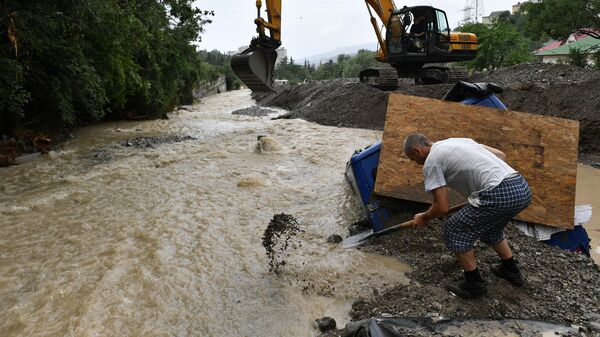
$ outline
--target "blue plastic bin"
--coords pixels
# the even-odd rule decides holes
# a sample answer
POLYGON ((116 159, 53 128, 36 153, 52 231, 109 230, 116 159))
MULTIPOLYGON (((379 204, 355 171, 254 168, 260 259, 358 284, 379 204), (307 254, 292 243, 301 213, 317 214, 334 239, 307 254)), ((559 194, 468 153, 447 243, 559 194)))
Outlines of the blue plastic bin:
POLYGON ((373 193, 375 185, 376 174, 380 155, 381 142, 377 142, 362 150, 355 153, 348 162, 346 168, 346 179, 350 182, 355 193, 359 196, 364 208, 365 212, 374 231, 378 231, 383 229, 385 225, 385 220, 391 216, 390 211, 383 207, 381 202, 377 198, 373 198, 373 193))
POLYGON ((354 181, 356 182, 355 186, 360 196, 362 203, 366 205, 369 201, 374 190, 376 174, 380 156, 381 142, 373 144, 362 150, 356 152, 351 158, 347 165, 347 177, 348 175, 348 166, 351 166, 354 181))

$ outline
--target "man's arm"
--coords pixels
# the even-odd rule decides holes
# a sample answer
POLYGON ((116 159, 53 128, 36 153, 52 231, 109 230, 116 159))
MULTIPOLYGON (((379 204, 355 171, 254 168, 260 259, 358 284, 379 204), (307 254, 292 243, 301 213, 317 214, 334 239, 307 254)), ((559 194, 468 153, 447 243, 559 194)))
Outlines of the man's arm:
POLYGON ((419 226, 426 225, 429 220, 435 219, 447 214, 449 209, 449 203, 448 190, 446 186, 442 186, 431 191, 433 198, 433 202, 429 209, 425 212, 416 214, 413 220, 415 226, 419 226))
POLYGON ((506 157, 507 158, 505 153, 499 150, 489 146, 485 145, 482 144, 484 148, 492 153, 504 161, 506 161, 506 157))

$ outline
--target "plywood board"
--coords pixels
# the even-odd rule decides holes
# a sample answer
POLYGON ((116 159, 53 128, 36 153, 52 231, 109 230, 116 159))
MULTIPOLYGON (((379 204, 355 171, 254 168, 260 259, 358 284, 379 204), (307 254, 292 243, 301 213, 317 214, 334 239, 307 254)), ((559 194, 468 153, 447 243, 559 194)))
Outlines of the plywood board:
MULTIPOLYGON (((431 194, 424 192, 422 172, 422 167, 409 160, 403 153, 403 141, 407 135, 416 132, 424 133, 430 140, 435 141, 453 137, 466 137, 498 149, 507 154, 507 162, 526 178, 531 187, 533 195, 533 203, 516 218, 521 220, 558 227, 572 228, 574 215, 579 129, 579 122, 570 120, 511 111, 507 111, 413 96, 392 93, 389 98, 380 159, 375 187, 376 194, 408 200, 424 202, 431 202, 431 194)), ((453 203, 459 202, 461 198, 457 192, 450 197, 453 203)))

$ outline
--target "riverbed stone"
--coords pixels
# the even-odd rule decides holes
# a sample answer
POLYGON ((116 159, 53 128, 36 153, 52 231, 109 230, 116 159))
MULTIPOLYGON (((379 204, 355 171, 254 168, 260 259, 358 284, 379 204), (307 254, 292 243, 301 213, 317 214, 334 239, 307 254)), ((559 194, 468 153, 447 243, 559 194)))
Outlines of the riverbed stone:
POLYGON ((343 239, 340 235, 334 234, 332 235, 330 235, 327 240, 328 243, 339 243, 343 241, 343 239))
POLYGON ((321 318, 316 320, 315 322, 319 329, 319 330, 323 332, 331 330, 336 328, 336 322, 334 318, 330 317, 323 317, 321 318))

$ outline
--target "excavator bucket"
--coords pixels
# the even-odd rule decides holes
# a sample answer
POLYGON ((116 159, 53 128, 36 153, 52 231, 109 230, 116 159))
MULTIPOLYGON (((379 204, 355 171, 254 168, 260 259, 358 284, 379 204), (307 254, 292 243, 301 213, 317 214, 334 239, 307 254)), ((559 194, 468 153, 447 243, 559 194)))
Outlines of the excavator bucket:
POLYGON ((273 92, 273 75, 277 53, 275 49, 266 47, 259 45, 253 45, 239 54, 234 55, 231 60, 231 66, 233 71, 242 81, 248 88, 255 92, 273 92))

